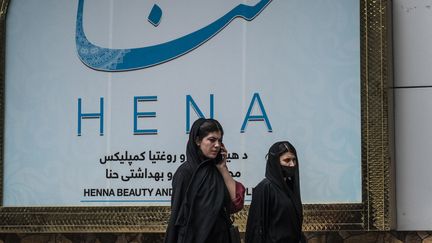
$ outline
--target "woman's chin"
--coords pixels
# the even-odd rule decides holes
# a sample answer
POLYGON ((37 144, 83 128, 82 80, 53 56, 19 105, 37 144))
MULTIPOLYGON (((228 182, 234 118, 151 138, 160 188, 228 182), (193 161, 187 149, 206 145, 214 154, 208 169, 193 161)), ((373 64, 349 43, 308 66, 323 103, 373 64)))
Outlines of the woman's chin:
POLYGON ((217 156, 217 154, 210 154, 205 156, 210 159, 215 159, 217 156))

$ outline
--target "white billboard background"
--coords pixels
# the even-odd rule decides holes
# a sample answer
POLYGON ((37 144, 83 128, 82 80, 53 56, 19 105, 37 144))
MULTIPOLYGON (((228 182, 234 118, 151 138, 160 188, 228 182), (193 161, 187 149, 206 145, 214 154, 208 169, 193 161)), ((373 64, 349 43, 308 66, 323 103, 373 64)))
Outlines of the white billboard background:
MULTIPOLYGON (((7 19, 6 92, 4 179, 4 206, 83 206, 116 205, 169 205, 170 196, 164 194, 171 186, 170 176, 180 164, 180 156, 185 153, 186 140, 186 100, 189 95, 206 117, 210 117, 210 98, 214 99, 214 117, 220 121, 225 131, 224 142, 231 154, 237 153, 240 159, 232 159, 228 167, 248 189, 247 202, 251 197, 251 189, 264 177, 266 152, 273 142, 287 139, 297 148, 300 163, 302 199, 304 203, 320 203, 361 202, 360 66, 359 1, 303 1, 274 0, 251 22, 238 17, 211 39, 187 54, 162 64, 147 68, 122 72, 97 71, 86 66, 78 57, 75 40, 78 1, 54 0, 35 1, 13 0, 9 7, 7 19), (156 117, 137 118, 139 129, 158 129, 157 135, 134 135, 134 96, 157 96, 157 101, 138 102, 138 112, 156 112, 156 117), (99 119, 82 119, 82 134, 78 137, 78 98, 82 101, 82 113, 99 113, 101 96, 104 104, 104 135, 99 134, 99 119), (254 103, 253 115, 263 115, 254 95, 259 96, 272 128, 270 133, 264 121, 249 121, 244 133, 240 131, 250 105, 254 103), (125 156, 126 150, 129 155, 139 155, 145 151, 145 160, 115 160, 115 153, 125 156), (134 178, 132 171, 147 170, 146 178, 134 178), (166 155, 154 164, 149 157, 158 153, 166 155), (168 163, 168 154, 177 159, 176 163, 168 163), (149 173, 163 175, 158 182, 149 173), (106 155, 114 160, 103 163, 106 155), (110 178, 115 172, 119 178, 110 178), (111 195, 98 195, 102 191, 111 195)), ((88 0, 84 4, 83 26, 88 40, 96 45, 109 48, 135 48, 154 45, 181 37, 207 25, 240 4, 254 5, 259 1, 146 1, 130 0, 126 1, 88 0), (155 3, 163 10, 160 24, 156 27, 148 22, 147 17, 155 3)), ((191 123, 198 117, 191 107, 191 123)))

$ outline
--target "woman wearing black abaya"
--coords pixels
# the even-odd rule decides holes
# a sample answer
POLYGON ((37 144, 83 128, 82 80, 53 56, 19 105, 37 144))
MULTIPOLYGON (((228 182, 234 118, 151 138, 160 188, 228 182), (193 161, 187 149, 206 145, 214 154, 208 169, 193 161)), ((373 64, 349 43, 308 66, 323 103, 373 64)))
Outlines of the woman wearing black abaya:
POLYGON ((267 161, 265 177, 253 190, 251 206, 249 210, 246 233, 246 243, 294 243, 305 242, 302 232, 302 220, 303 220, 299 178, 299 167, 295 148, 288 141, 276 142, 271 146, 267 155, 267 161))
POLYGON ((236 181, 232 178, 226 165, 226 161, 227 153, 222 143, 223 130, 219 122, 213 119, 206 119, 200 118, 192 125, 186 150, 187 161, 179 167, 174 175, 172 183, 173 192, 171 202, 171 214, 165 238, 165 243, 230 243, 229 234, 229 227, 231 223, 229 218, 229 214, 239 211, 243 206, 245 189, 242 184, 236 181))

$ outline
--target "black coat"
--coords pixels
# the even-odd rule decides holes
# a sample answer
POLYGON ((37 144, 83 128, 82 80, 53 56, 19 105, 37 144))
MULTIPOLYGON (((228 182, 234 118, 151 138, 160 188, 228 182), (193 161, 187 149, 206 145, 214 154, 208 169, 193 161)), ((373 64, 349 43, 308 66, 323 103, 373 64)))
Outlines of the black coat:
MULTIPOLYGON (((285 180, 282 175, 279 159, 280 154, 285 151, 278 151, 281 143, 289 143, 287 142, 281 142, 273 145, 269 152, 266 170, 266 178, 261 181, 253 190, 251 205, 249 211, 246 232, 246 243, 298 243, 304 241, 303 236, 301 231, 302 227, 302 207, 299 188, 298 173, 298 165, 296 175, 292 178, 285 180)), ((295 150, 290 144, 296 156, 295 150)))
POLYGON ((229 194, 223 179, 216 167, 214 160, 208 159, 202 159, 199 153, 199 149, 195 143, 199 127, 206 119, 199 119, 192 125, 186 152, 188 160, 179 167, 174 175, 172 183, 173 192, 171 202, 171 214, 165 238, 165 243, 229 243, 228 227, 230 224, 226 210, 230 202, 229 194))

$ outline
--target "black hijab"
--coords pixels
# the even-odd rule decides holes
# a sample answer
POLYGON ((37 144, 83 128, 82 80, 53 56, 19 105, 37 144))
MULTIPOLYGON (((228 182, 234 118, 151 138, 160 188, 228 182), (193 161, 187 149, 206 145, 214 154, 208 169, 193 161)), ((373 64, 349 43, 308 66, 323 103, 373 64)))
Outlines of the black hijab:
POLYGON ((284 141, 275 143, 271 146, 267 155, 266 178, 276 185, 284 191, 287 192, 291 191, 301 204, 300 189, 300 177, 297 152, 293 145, 287 141, 284 141), (292 152, 297 159, 297 164, 295 167, 295 173, 293 177, 291 177, 291 182, 286 182, 283 177, 282 170, 280 163, 279 157, 286 152, 292 152), (288 183, 292 183, 292 186, 288 186, 288 183))
POLYGON ((229 194, 222 177, 216 167, 214 159, 209 159, 204 156, 197 144, 197 139, 204 137, 200 133, 202 126, 209 123, 213 123, 220 128, 221 133, 223 133, 221 126, 216 120, 200 118, 194 122, 191 128, 187 145, 186 150, 187 161, 182 164, 177 170, 174 176, 173 183, 172 207, 171 216, 167 231, 165 242, 170 243, 185 242, 204 243, 214 228, 218 218, 220 218, 222 212, 229 202, 229 194))
POLYGON ((223 136, 223 130, 220 124, 216 120, 212 119, 199 118, 199 119, 194 122, 190 130, 189 137, 186 148, 186 152, 187 162, 192 169, 194 170, 203 162, 210 160, 210 159, 204 157, 197 144, 197 140, 201 137, 202 139, 203 135, 204 134, 200 134, 202 131, 201 127, 205 124, 209 124, 210 123, 220 131, 222 136, 223 136))

